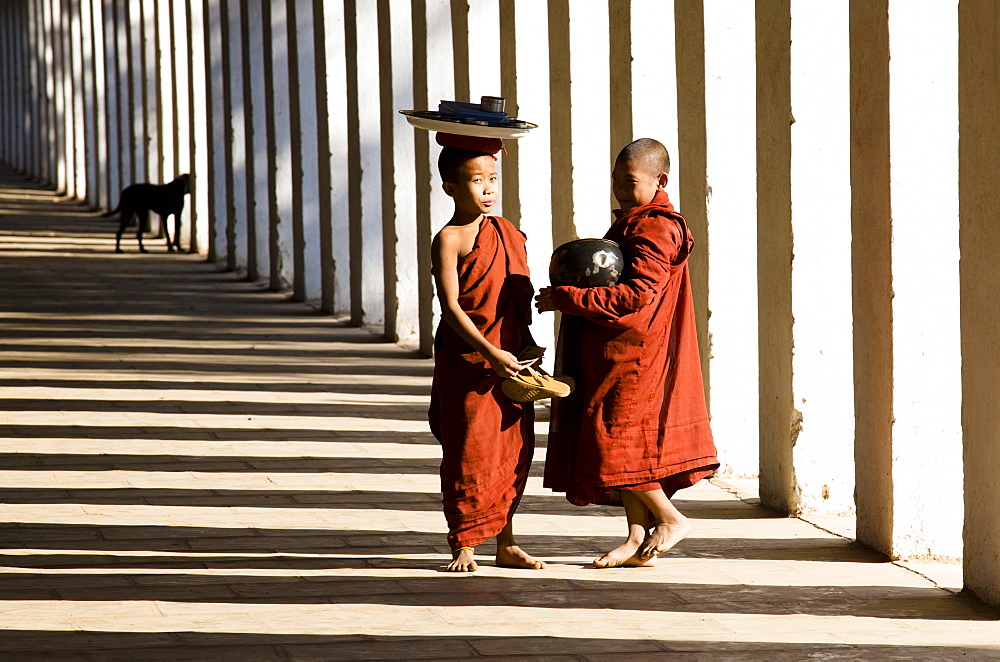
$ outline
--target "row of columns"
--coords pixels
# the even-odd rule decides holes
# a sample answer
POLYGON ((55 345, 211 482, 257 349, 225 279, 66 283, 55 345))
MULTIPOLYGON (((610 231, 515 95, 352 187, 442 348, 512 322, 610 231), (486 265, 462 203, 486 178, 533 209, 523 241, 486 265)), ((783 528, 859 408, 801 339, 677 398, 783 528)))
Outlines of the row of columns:
MULTIPOLYGON (((438 100, 505 95, 509 113, 541 125, 501 157, 501 212, 525 230, 536 286, 544 285, 551 248, 571 238, 602 235, 610 221, 608 176, 615 153, 631 139, 648 135, 665 142, 674 160, 667 191, 690 223, 698 244, 691 263, 707 391, 724 474, 759 475, 763 502, 791 513, 857 514, 858 539, 894 557, 964 557, 967 585, 989 600, 1000 603, 1000 490, 992 479, 1000 464, 994 450, 1000 414, 991 393, 1000 370, 995 262, 998 246, 996 94, 1000 12, 991 0, 855 0, 817 4, 806 0, 547 0, 297 0, 168 2, 164 0, 23 0, 0 5, 3 66, 2 131, 2 158, 79 199, 107 207, 121 186, 141 178, 159 182, 189 168, 194 174, 192 245, 210 259, 352 320, 430 353, 436 315, 428 242, 452 212, 437 175, 434 136, 408 127, 399 108, 435 108, 438 100)), ((536 340, 552 347, 553 320, 544 316, 534 324, 536 340)))

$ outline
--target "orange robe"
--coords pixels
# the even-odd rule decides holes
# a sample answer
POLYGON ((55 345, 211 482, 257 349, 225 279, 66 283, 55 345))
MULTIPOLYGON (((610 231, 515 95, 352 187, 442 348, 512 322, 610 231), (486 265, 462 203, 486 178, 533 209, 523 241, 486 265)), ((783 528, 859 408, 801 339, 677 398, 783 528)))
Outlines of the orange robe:
POLYGON ((545 486, 564 493, 577 506, 590 503, 621 504, 618 489, 655 489, 659 484, 669 496, 710 474, 719 467, 705 403, 687 259, 694 245, 683 216, 675 212, 665 193, 659 191, 650 204, 622 213, 616 210, 617 220, 604 236, 620 244, 627 265, 617 286, 592 288, 554 287, 550 298, 557 309, 563 312, 556 361, 556 374, 568 374, 576 380, 576 391, 566 399, 554 400, 545 467, 545 486))
MULTIPOLYGON (((501 379, 477 350, 473 349, 451 326, 442 320, 435 335, 435 362, 429 414, 430 428, 442 445, 441 482, 444 512, 449 528, 448 541, 452 548, 472 547, 497 535, 511 519, 525 488, 534 448, 534 406, 511 401, 501 392, 501 379)), ((459 304, 489 343, 516 355, 532 341, 528 328, 534 291, 529 279, 524 235, 504 218, 487 216, 480 226, 472 252, 458 261, 459 304)))

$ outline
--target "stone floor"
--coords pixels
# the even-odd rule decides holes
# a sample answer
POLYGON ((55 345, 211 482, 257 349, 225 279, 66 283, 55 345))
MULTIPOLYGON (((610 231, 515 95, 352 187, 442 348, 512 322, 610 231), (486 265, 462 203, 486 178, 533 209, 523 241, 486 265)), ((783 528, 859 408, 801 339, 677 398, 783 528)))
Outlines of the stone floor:
POLYGON ((956 568, 906 568, 806 521, 778 516, 754 504, 751 485, 707 481, 679 495, 675 503, 694 520, 695 532, 651 568, 596 570, 586 564, 618 542, 626 528, 617 510, 574 507, 540 487, 541 451, 516 524, 521 544, 550 563, 545 571, 500 570, 488 559, 474 576, 441 573, 447 554, 435 476, 440 451, 424 421, 432 362, 187 255, 166 254, 162 240, 148 242, 153 252, 113 254, 113 223, 6 178, 0 187, 0 659, 245 659, 737 659, 1000 659, 999 614, 952 587, 956 568))

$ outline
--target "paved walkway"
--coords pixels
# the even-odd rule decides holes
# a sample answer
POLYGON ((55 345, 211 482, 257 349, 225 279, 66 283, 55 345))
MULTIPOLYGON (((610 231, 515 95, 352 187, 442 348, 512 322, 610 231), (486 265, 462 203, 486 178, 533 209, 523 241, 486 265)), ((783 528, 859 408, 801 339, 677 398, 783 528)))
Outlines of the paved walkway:
POLYGON ((8 181, 0 189, 0 659, 469 659, 478 657, 568 659, 1000 659, 998 612, 807 522, 777 516, 707 481, 679 496, 676 504, 695 521, 694 533, 652 568, 595 570, 587 562, 618 543, 626 527, 614 509, 576 508, 540 487, 541 452, 516 524, 521 544, 550 563, 545 571, 500 570, 487 561, 476 575, 456 576, 440 572, 447 553, 435 475, 440 452, 424 421, 432 363, 206 264, 195 256, 166 254, 162 241, 147 242, 153 252, 113 254, 113 223, 8 181))

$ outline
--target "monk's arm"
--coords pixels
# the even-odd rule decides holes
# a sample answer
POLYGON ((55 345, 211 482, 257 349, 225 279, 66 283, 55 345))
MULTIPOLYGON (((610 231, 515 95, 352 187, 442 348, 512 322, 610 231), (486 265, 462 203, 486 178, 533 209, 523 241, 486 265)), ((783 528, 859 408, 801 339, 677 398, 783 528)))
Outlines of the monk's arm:
POLYGON ((619 283, 609 287, 581 288, 565 286, 552 288, 550 294, 552 305, 562 312, 586 318, 601 325, 616 328, 629 328, 633 324, 629 316, 653 302, 669 281, 670 266, 678 251, 681 235, 674 224, 666 226, 648 228, 633 235, 628 242, 626 248, 630 261, 619 283))
POLYGON ((457 266, 460 246, 457 237, 443 232, 436 236, 432 245, 432 266, 436 281, 438 295, 443 320, 488 361, 495 372, 502 377, 509 377, 518 373, 522 368, 512 354, 496 347, 489 343, 459 304, 458 298, 460 289, 457 266))

